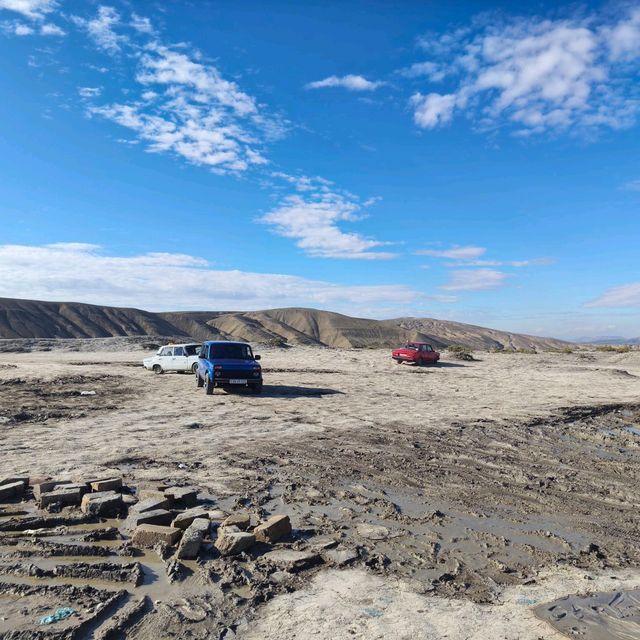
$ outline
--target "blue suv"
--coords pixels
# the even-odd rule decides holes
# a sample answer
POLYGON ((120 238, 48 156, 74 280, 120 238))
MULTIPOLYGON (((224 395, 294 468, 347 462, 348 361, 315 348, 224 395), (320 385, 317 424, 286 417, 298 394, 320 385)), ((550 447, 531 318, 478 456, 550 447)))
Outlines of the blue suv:
POLYGON ((242 342, 218 341, 205 341, 200 350, 197 368, 195 372, 197 387, 205 387, 207 395, 213 395, 215 387, 236 388, 248 388, 255 393, 260 393, 263 387, 262 370, 258 362, 260 358, 259 354, 254 356, 250 345, 242 342))

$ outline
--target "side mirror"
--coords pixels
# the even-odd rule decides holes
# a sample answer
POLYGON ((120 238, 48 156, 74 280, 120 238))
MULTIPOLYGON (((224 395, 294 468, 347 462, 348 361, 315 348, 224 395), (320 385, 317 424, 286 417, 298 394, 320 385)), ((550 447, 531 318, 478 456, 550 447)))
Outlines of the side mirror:
POLYGON ((255 355, 254 358, 254 360, 258 361, 261 360, 261 356, 259 355, 255 355))
POLYGON ((201 359, 205 359, 205 355, 203 351, 201 351, 198 356, 201 359))

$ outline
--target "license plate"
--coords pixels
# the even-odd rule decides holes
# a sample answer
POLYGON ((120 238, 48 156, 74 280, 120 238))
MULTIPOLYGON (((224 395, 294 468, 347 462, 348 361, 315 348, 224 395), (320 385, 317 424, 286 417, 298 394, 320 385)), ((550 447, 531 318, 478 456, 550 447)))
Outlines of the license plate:
POLYGON ((229 382, 231 384, 246 384, 248 380, 244 379, 230 379, 229 382))

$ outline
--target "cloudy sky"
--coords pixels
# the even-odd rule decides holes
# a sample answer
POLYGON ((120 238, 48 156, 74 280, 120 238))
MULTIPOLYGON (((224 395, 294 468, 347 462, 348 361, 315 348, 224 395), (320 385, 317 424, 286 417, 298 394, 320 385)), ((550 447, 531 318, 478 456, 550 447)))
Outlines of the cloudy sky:
POLYGON ((203 309, 253 309, 281 306, 311 306, 371 317, 430 316, 559 337, 640 334, 640 2, 597 3, 425 2, 144 1, 0 0, 0 296, 113 304, 156 310, 203 309))

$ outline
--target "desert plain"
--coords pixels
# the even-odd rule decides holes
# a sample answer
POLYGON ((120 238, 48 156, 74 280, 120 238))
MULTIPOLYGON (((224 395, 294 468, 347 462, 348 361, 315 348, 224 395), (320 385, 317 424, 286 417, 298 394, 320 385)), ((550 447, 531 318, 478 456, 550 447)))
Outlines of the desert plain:
MULTIPOLYGON (((46 351, 14 352, 5 344, 0 356, 0 475, 63 478, 118 477, 139 489, 170 485, 195 486, 207 503, 226 514, 245 511, 255 523, 275 513, 291 516, 293 537, 276 545, 278 553, 297 552, 311 561, 281 567, 261 564, 260 548, 230 559, 204 555, 186 563, 179 580, 167 575, 165 561, 150 551, 138 558, 111 557, 111 562, 139 561, 146 577, 138 587, 129 586, 123 603, 148 595, 148 604, 121 626, 101 631, 118 608, 84 629, 80 637, 175 638, 376 638, 491 639, 640 638, 638 616, 619 614, 620 597, 633 605, 640 585, 640 351, 610 353, 584 347, 571 352, 497 353, 475 351, 475 361, 457 361, 445 350, 439 366, 395 365, 387 349, 340 349, 297 346, 288 348, 260 347, 265 383, 263 395, 218 390, 208 397, 187 374, 154 375, 140 366, 147 352, 131 341, 51 341, 46 351), (606 620, 553 613, 555 599, 606 593, 612 614, 606 620)), ((20 502, 0 507, 0 583, 34 585, 33 573, 12 570, 18 563, 48 567, 52 562, 1 529, 20 509, 20 502)), ((76 637, 36 635, 47 631, 11 628, 21 616, 15 595, 0 594, 0 638, 76 637)), ((107 589, 114 586, 87 579, 70 583, 107 589)), ((58 562, 75 563, 79 558, 60 558, 58 562)))

